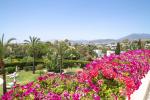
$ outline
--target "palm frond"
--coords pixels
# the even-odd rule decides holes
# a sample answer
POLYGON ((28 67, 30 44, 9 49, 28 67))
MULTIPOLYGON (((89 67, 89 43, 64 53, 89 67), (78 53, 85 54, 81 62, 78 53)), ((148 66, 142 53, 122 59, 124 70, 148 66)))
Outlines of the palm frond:
POLYGON ((31 42, 28 40, 24 40, 24 42, 29 43, 31 42))
POLYGON ((40 38, 37 38, 36 41, 39 42, 40 42, 40 38))
POLYGON ((33 37, 29 36, 30 41, 32 44, 33 40, 33 37))
POLYGON ((6 45, 8 45, 11 41, 16 40, 16 38, 11 38, 7 41, 6 45))
POLYGON ((4 32, 1 39, 2 45, 4 44, 4 32))
POLYGON ((2 44, 2 40, 0 40, 0 47, 2 44))
POLYGON ((8 45, 11 41, 15 40, 15 38, 12 38, 7 41, 5 45, 4 40, 4 34, 3 34, 1 39, 0 40, 0 58, 3 58, 5 54, 5 50, 8 45))

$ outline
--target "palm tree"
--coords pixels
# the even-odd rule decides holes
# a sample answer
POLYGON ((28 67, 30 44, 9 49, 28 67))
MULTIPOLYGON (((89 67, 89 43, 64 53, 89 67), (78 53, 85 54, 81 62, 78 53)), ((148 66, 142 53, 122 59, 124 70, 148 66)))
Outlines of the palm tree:
POLYGON ((3 77, 3 93, 4 95, 7 91, 6 86, 6 74, 4 65, 5 65, 3 60, 5 56, 5 52, 7 47, 11 41, 15 40, 15 38, 10 38, 5 44, 4 41, 4 34, 3 34, 1 39, 0 40, 0 66, 2 71, 3 77))
POLYGON ((23 41, 30 45, 30 47, 33 57, 33 65, 32 70, 34 75, 35 73, 35 59, 36 55, 35 57, 36 53, 35 50, 36 52, 36 45, 40 42, 40 38, 34 37, 35 36, 31 37, 30 35, 29 40, 25 40, 23 41))

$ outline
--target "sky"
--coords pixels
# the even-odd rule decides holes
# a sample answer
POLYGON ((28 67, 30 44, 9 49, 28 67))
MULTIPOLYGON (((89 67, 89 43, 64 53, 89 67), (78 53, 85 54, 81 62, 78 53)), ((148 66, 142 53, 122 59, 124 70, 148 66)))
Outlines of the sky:
POLYGON ((65 39, 78 40, 85 39, 83 40, 104 39, 108 38, 117 39, 132 33, 150 33, 150 0, 0 0, 0 35, 5 34, 6 38, 15 37, 18 41, 22 42, 24 40, 29 38, 29 36, 35 36, 39 37, 44 41, 56 39, 65 39))

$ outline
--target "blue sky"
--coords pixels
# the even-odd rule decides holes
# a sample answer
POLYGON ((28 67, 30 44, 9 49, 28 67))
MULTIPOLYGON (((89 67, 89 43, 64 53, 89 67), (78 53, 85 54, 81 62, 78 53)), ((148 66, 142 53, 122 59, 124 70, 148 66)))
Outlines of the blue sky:
POLYGON ((127 35, 131 33, 150 33, 150 0, 0 0, 0 36, 3 32, 7 38, 14 37, 18 39, 18 41, 22 41, 30 36, 36 36, 41 38, 41 40, 62 39, 66 38, 76 40, 84 39, 88 40, 97 39, 112 38, 116 39, 127 35))

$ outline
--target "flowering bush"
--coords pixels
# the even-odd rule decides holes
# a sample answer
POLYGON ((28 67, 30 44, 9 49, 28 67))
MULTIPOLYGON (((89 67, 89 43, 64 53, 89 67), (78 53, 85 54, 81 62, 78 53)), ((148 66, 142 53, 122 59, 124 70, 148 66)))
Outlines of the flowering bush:
POLYGON ((23 86, 17 85, 11 90, 4 95, 2 96, 2 100, 13 100, 11 99, 20 100, 73 100, 98 100, 102 99, 113 100, 125 100, 125 99, 127 95, 129 100, 130 99, 130 95, 136 90, 138 89, 141 84, 141 79, 147 74, 150 69, 150 50, 136 50, 132 51, 129 51, 125 53, 118 55, 113 54, 109 56, 105 56, 101 59, 99 59, 95 60, 88 64, 86 66, 82 72, 81 71, 79 72, 75 75, 69 75, 61 74, 49 73, 38 78, 37 81, 29 83, 23 86))

